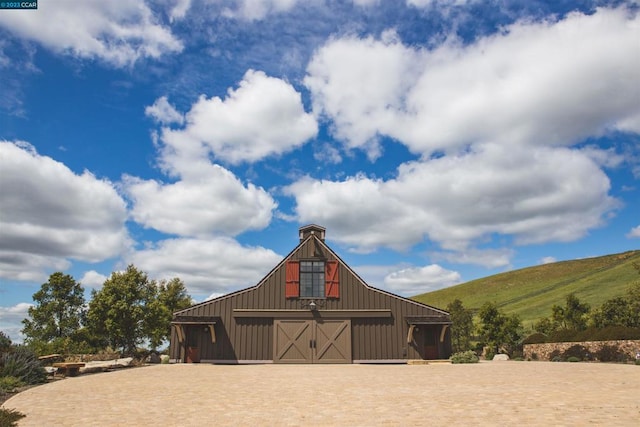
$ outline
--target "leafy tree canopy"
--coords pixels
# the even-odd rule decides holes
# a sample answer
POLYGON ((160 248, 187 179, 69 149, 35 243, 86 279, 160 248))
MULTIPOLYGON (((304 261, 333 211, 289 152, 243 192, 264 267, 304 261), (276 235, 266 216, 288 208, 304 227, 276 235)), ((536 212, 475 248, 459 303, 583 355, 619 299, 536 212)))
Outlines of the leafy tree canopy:
POLYGON ((473 314, 471 310, 465 308, 461 300, 460 299, 456 299, 447 305, 447 310, 450 314, 452 323, 451 328, 452 349, 454 353, 462 352, 471 349, 471 339, 473 332, 473 314))
POLYGON ((43 343, 49 343, 53 341, 73 341, 76 333, 82 325, 85 313, 85 305, 84 290, 80 283, 76 282, 70 275, 66 275, 61 272, 55 272, 49 278, 33 296, 34 305, 28 309, 29 318, 23 320, 24 327, 22 331, 26 338, 24 342, 28 344, 43 343))

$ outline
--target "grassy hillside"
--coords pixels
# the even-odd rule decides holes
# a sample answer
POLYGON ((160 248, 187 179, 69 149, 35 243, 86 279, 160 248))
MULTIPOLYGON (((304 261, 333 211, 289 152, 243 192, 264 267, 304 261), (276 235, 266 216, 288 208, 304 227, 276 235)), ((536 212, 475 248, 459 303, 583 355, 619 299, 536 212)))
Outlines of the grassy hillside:
POLYGON ((563 305, 566 295, 573 292, 583 302, 589 303, 592 309, 599 306, 605 301, 616 296, 623 295, 632 282, 640 278, 632 263, 640 263, 640 250, 617 254, 577 260, 557 262, 508 272, 468 282, 448 288, 416 296, 412 299, 443 309, 452 301, 457 298, 461 300, 466 308, 478 309, 486 302, 494 302, 507 314, 516 313, 520 315, 525 328, 529 328, 536 320, 550 315, 552 304, 563 305))

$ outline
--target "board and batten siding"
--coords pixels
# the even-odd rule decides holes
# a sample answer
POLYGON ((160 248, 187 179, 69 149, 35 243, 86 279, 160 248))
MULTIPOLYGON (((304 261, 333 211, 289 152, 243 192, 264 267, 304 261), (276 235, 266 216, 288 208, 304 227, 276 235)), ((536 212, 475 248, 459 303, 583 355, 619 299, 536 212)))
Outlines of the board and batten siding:
MULTIPOLYGON (((202 361, 272 361, 274 356, 274 319, 266 317, 255 318, 234 316, 234 309, 273 310, 301 310, 303 300, 285 297, 286 262, 290 260, 323 259, 329 261, 338 261, 339 289, 339 298, 322 299, 318 312, 321 318, 323 310, 365 310, 386 309, 391 311, 391 317, 355 318, 351 319, 352 360, 390 360, 417 359, 422 357, 414 346, 407 343, 409 326, 405 320, 406 316, 447 315, 441 311, 368 286, 321 241, 312 236, 306 239, 256 286, 202 303, 176 313, 181 316, 199 316, 220 318, 215 324, 216 342, 202 339, 200 352, 202 361)), ((175 328, 172 332, 170 359, 180 360, 182 356, 175 328)))

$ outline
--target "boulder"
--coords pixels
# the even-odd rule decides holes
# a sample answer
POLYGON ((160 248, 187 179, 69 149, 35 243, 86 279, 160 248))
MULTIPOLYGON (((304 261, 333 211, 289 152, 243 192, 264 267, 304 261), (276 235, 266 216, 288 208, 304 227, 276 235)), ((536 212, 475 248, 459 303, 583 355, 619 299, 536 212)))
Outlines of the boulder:
POLYGON ((506 354, 495 354, 492 360, 495 361, 507 361, 509 360, 509 356, 506 354))
POLYGON ((157 364, 161 363, 161 359, 159 354, 154 352, 153 352, 148 356, 147 363, 153 364, 157 364))

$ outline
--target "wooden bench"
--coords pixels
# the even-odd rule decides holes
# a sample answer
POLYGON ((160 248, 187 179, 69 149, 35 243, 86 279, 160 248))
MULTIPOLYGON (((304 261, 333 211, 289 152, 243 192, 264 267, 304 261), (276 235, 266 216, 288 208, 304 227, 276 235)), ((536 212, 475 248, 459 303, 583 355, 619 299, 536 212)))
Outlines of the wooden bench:
POLYGON ((78 375, 80 368, 85 366, 85 363, 79 362, 60 362, 55 364, 54 362, 53 367, 58 369, 57 372, 64 376, 68 376, 73 377, 78 375))

